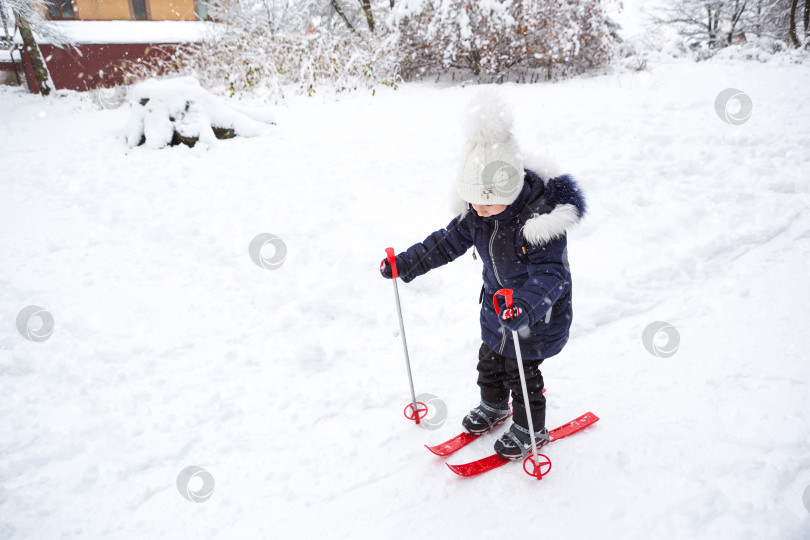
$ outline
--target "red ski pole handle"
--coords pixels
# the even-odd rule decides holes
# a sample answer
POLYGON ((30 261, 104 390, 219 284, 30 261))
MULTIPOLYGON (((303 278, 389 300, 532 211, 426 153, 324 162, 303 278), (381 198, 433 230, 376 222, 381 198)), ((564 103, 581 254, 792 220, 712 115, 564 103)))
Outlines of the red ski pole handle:
POLYGON ((392 270, 392 279, 396 279, 398 276, 395 257, 395 253, 394 248, 390 247, 386 248, 387 260, 391 264, 392 270))
POLYGON ((513 293, 513 289, 499 289, 493 297, 493 302, 496 314, 500 315, 500 309, 497 300, 498 295, 505 297, 506 307, 510 309, 513 305, 513 301, 512 299, 513 293))

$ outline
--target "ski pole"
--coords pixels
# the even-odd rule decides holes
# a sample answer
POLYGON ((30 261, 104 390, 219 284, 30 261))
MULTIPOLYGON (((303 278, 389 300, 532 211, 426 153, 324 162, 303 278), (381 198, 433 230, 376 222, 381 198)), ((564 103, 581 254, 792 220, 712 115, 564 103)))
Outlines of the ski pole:
MULTIPOLYGON (((397 283, 398 274, 396 264, 394 248, 390 247, 385 249, 387 257, 392 269, 392 280, 393 284, 401 334, 411 395, 412 397, 412 403, 408 406, 412 407, 413 412, 413 416, 409 418, 414 420, 416 424, 420 424, 419 410, 415 394, 405 334, 401 307, 397 283)), ((427 408, 425 405, 425 413, 427 413, 427 408)))
MULTIPOLYGON (((539 467, 539 461, 537 448, 535 439, 528 392, 517 331, 512 330, 512 333, 519 372, 520 379, 527 419, 535 468, 539 467)), ((500 309, 497 302, 497 295, 504 296, 507 309, 513 306, 512 294, 513 296, 513 289, 500 289, 494 295, 493 300, 496 312, 500 316, 500 309)), ((543 475, 531 474, 539 479, 543 475)))

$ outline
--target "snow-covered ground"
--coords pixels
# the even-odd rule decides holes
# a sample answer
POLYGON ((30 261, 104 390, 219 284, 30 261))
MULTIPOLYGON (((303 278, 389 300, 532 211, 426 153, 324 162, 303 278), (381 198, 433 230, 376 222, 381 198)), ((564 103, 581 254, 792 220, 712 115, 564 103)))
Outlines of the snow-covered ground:
MULTIPOLYGON (((416 428, 401 416, 409 395, 391 284, 380 278, 377 267, 387 245, 402 250, 451 220, 450 192, 461 141, 460 116, 478 88, 445 88, 405 84, 395 91, 290 100, 273 112, 278 123, 259 138, 223 140, 209 148, 128 149, 121 137, 129 109, 99 110, 87 96, 73 94, 47 99, 0 86, 0 254, 0 538, 606 538, 801 539, 810 537, 810 515, 801 498, 810 481, 810 308, 810 70, 802 65, 677 61, 642 72, 500 88, 516 115, 516 129, 523 148, 548 154, 579 180, 590 203, 590 214, 569 236, 575 315, 570 344, 544 365, 551 428, 590 410, 602 418, 597 424, 544 450, 555 466, 542 482, 531 481, 515 463, 474 479, 459 479, 422 446, 456 434, 462 416, 477 402, 476 371, 480 263, 467 256, 400 288, 417 394, 430 391, 447 403, 448 421, 436 431, 416 428), (725 124, 715 112, 715 97, 726 88, 738 88, 752 98, 753 115, 742 125, 725 124), (260 233, 276 234, 287 245, 287 259, 279 269, 261 269, 249 257, 248 245, 260 233), (54 318, 53 334, 41 343, 24 339, 15 327, 18 313, 28 305, 43 306, 54 318), (670 358, 658 358, 645 349, 641 333, 654 321, 667 321, 679 331, 680 347, 670 358), (203 467, 216 482, 210 500, 195 504, 180 496, 175 480, 189 466, 203 467)), ((489 435, 448 460, 462 463, 490 453, 494 437, 489 435)))

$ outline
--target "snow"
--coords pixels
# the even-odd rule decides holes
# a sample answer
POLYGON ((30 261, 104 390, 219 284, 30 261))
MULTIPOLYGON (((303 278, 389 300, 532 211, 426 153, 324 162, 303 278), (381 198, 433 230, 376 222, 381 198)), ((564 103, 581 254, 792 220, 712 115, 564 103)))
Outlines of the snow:
MULTIPOLYGON (((184 43, 201 41, 204 37, 212 32, 219 31, 219 24, 199 21, 131 21, 123 20, 101 21, 79 21, 48 21, 53 28, 74 44, 117 44, 184 43)), ((48 43, 47 39, 35 35, 39 44, 48 43)), ((14 37, 16 43, 23 43, 18 31, 14 37)))
POLYGON ((184 137, 198 139, 204 145, 216 144, 217 140, 212 127, 234 130, 235 135, 245 137, 259 136, 268 126, 264 123, 230 107, 224 100, 213 95, 201 87, 198 81, 191 77, 178 77, 164 80, 150 79, 136 84, 129 93, 132 104, 139 104, 132 107, 124 132, 128 146, 137 146, 143 138, 147 147, 155 149, 163 148, 170 143, 175 131, 184 137))
MULTIPOLYGON (((64 91, 49 99, 0 86, 0 160, 4 173, 0 203, 5 232, 0 239, 0 396, 0 538, 499 538, 530 534, 551 538, 803 539, 810 537, 810 514, 801 501, 810 481, 810 366, 807 362, 810 288, 810 105, 802 99, 810 82, 808 67, 774 62, 676 61, 646 71, 576 79, 556 84, 504 85, 499 90, 515 111, 515 129, 522 148, 548 154, 579 179, 591 211, 568 238, 575 314, 571 340, 561 354, 543 363, 550 428, 591 410, 602 419, 592 427, 544 449, 555 465, 547 478, 534 482, 512 464, 472 480, 459 479, 421 445, 441 442, 458 432, 461 418, 477 401, 476 374, 480 264, 469 255, 400 288, 416 392, 436 394, 447 404, 448 421, 437 430, 418 429, 401 417, 409 395, 391 283, 380 278, 377 267, 387 245, 402 250, 448 223, 465 107, 480 88, 418 85, 331 97, 291 98, 275 112, 278 125, 256 137, 226 140, 205 148, 128 149, 121 134, 130 108, 99 110, 83 95, 64 91), (721 121, 714 109, 715 97, 727 87, 745 91, 755 104, 750 120, 738 127, 721 121), (56 321, 52 336, 44 342, 25 341, 15 328, 16 315, 28 305, 44 306, 56 321), (252 239, 263 232, 279 236, 287 247, 287 260, 275 271, 258 268, 247 251, 252 239), (655 357, 642 344, 644 328, 662 320, 678 329, 681 346, 670 358, 655 357), (196 504, 179 495, 176 480, 191 467, 203 467, 215 482, 210 499, 196 504)), ((494 438, 488 435, 447 460, 458 464, 489 454, 494 438)))

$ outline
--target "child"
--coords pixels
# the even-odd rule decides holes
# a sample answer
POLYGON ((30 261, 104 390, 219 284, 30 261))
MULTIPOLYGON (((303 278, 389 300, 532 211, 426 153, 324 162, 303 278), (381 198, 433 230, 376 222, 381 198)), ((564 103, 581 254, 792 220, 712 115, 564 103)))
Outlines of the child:
MULTIPOLYGON (((511 133, 511 120, 495 95, 483 94, 471 109, 467 140, 464 146, 455 189, 465 203, 465 208, 450 224, 396 256, 397 273, 405 283, 461 256, 471 247, 480 254, 483 264, 483 285, 479 300, 482 341, 477 368, 481 402, 461 422, 469 433, 485 433, 509 418, 509 399, 511 390, 514 423, 495 444, 495 452, 507 459, 521 458, 531 452, 531 442, 511 330, 518 331, 536 443, 540 447, 549 441, 545 420, 544 382, 539 367, 544 360, 559 353, 567 341, 572 320, 571 275, 568 267, 566 230, 581 219, 586 209, 584 198, 576 182, 568 175, 548 179, 525 167, 518 146, 511 133), (501 288, 514 289, 514 307, 507 309, 502 295, 497 297, 501 316, 494 309, 493 296, 501 288)), ((384 258, 380 272, 389 280, 392 276, 391 265, 384 258)))

